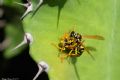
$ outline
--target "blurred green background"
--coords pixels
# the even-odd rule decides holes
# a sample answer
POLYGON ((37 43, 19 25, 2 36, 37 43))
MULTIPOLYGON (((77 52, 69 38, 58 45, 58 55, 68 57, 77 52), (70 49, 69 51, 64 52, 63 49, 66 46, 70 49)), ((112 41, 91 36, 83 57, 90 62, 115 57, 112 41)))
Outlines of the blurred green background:
MULTIPOLYGON (((50 80, 67 80, 65 79, 72 80, 119 80, 120 68, 120 63, 119 65, 120 59, 119 57, 120 55, 119 43, 120 39, 120 31, 119 27, 120 23, 119 24, 120 18, 120 1, 118 0, 46 0, 46 3, 41 6, 35 15, 31 18, 32 13, 31 13, 23 20, 25 31, 31 33, 34 39, 34 41, 32 45, 31 46, 31 55, 35 61, 39 62, 40 60, 45 61, 49 64, 50 68, 48 73, 49 73, 50 80), (72 29, 73 29, 74 24, 75 26, 76 24, 75 31, 80 33, 84 35, 100 35, 104 37, 105 39, 104 41, 89 39, 85 39, 85 45, 94 47, 97 50, 91 52, 92 54, 95 58, 95 60, 92 60, 90 56, 85 52, 84 51, 83 55, 77 58, 77 62, 74 65, 67 62, 65 59, 63 63, 62 64, 58 56, 59 51, 53 46, 50 44, 53 43, 58 44, 59 40, 60 37, 65 33, 72 29), (59 23, 57 28, 57 26, 58 16, 59 18, 59 23), (52 2, 56 2, 54 4, 50 3, 52 2)), ((36 0, 32 0, 33 4, 34 2, 34 8, 37 3, 37 1, 36 0)), ((6 3, 10 4, 13 0, 10 1, 6 1, 6 3)))

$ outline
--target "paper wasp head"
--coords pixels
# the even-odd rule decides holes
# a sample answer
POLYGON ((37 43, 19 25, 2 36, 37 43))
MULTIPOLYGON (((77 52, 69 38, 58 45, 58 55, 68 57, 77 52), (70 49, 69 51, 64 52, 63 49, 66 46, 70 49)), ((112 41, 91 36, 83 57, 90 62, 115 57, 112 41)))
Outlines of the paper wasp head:
POLYGON ((76 31, 71 31, 70 33, 70 37, 75 37, 73 38, 80 39, 81 41, 82 37, 79 33, 74 32, 76 31))

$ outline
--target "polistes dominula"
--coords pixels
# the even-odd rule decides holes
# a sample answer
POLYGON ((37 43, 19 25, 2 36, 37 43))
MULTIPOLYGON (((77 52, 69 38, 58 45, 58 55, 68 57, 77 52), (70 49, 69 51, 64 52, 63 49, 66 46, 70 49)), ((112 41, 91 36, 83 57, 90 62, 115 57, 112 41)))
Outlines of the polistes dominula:
POLYGON ((77 57, 81 56, 84 51, 87 51, 88 54, 94 59, 94 58, 86 47, 85 47, 83 38, 89 38, 94 39, 103 40, 105 39, 101 36, 97 35, 88 35, 84 36, 74 31, 70 31, 69 33, 65 33, 60 39, 60 41, 57 47, 54 43, 53 45, 59 49, 63 54, 60 54, 61 61, 62 61, 66 58, 69 57, 77 57))

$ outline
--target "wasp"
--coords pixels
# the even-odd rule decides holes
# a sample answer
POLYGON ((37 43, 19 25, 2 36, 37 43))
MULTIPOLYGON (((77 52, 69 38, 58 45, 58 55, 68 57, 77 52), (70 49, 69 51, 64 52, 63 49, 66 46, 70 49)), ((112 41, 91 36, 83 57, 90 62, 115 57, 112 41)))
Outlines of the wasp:
POLYGON ((92 58, 93 60, 94 58, 84 44, 84 42, 83 38, 87 38, 100 40, 104 40, 105 39, 101 36, 97 35, 82 35, 74 31, 69 31, 71 32, 66 33, 61 37, 59 42, 57 47, 54 43, 53 45, 59 49, 61 53, 62 52, 64 54, 60 54, 61 63, 65 58, 70 57, 78 57, 82 55, 84 51, 88 51, 87 52, 92 58))

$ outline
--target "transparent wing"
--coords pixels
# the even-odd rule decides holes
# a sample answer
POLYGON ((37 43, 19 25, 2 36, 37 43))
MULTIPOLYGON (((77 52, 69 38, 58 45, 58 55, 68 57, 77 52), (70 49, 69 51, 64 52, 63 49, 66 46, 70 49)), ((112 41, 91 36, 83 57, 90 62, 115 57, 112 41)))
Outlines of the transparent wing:
POLYGON ((97 35, 84 35, 81 37, 85 38, 96 39, 100 40, 104 40, 104 37, 97 35))

